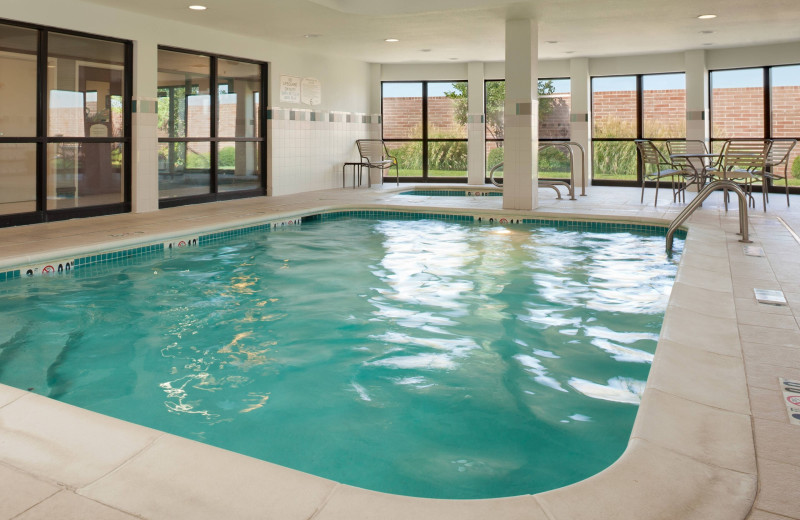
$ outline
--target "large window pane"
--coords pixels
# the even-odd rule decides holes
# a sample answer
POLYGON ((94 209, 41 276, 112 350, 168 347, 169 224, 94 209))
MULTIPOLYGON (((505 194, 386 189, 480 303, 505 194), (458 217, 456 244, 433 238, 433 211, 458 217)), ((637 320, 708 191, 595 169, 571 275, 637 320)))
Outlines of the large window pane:
POLYGON ((50 32, 48 40, 49 55, 48 60, 47 96, 48 108, 48 135, 72 137, 122 137, 124 130, 123 100, 125 95, 124 88, 124 44, 50 32))
POLYGON ((70 142, 72 143, 50 143, 47 147, 47 178, 48 192, 47 209, 60 209, 119 203, 123 201, 122 182, 123 157, 124 149, 121 143, 70 142))
MULTIPOLYGON (((539 177, 543 179, 570 179, 570 164, 569 151, 562 146, 547 145, 547 142, 540 142, 538 157, 538 167, 539 177)), ((576 157, 576 174, 580 176, 580 167, 577 163, 580 157, 576 157)))
POLYGON ((158 136, 174 138, 193 137, 210 137, 211 122, 210 99, 210 57, 164 50, 158 50, 158 136))
POLYGON ((37 98, 37 30, 0 25, 0 76, 2 84, 0 91, 0 137, 36 137, 37 98))
POLYGON ((428 139, 456 138, 461 139, 467 139, 467 131, 468 93, 467 82, 429 82, 427 92, 428 139))
POLYGON ((504 112, 505 90, 505 80, 498 81, 485 81, 485 117, 486 139, 498 139, 500 140, 504 138, 504 112))
POLYGON ((765 138, 764 117, 764 101, 763 68, 719 71, 711 71, 710 78, 712 90, 711 95, 711 116, 712 138, 765 138))
POLYGON ((592 129, 594 138, 636 138, 637 133, 636 80, 635 76, 622 76, 616 77, 592 78, 592 129))
POLYGON ((570 116, 571 92, 569 79, 548 79, 538 81, 539 107, 539 139, 547 139, 570 140, 570 116))
POLYGON ((159 194, 161 198, 169 198, 201 195, 210 193, 210 143, 184 142, 175 142, 173 143, 159 143, 158 163, 159 173, 159 194), (186 166, 191 164, 191 168, 186 166))
POLYGON ((9 214, 36 211, 36 145, 32 143, 0 143, 0 214, 9 214))
POLYGON ((258 137, 257 117, 258 101, 256 96, 260 91, 261 87, 260 66, 256 64, 223 59, 218 59, 218 88, 219 94, 218 137, 258 137))
MULTIPOLYGON (((772 138, 789 138, 800 139, 800 65, 773 67, 771 71, 771 106, 772 138)), ((790 155, 788 165, 789 185, 800 186, 800 146, 795 146, 790 155)), ((783 164, 778 169, 783 176, 783 164)), ((777 185, 784 184, 781 180, 777 185)))
POLYGON ((595 141, 593 144, 593 178, 599 180, 637 181, 637 153, 634 141, 595 141))
POLYGON ((431 177, 467 177, 467 141, 428 141, 428 175, 431 177))
POLYGON ((260 185, 260 176, 258 152, 259 142, 237 141, 239 142, 218 142, 218 191, 232 191, 248 189, 257 189, 260 185))
MULTIPOLYGON (((399 173, 400 177, 422 177, 422 141, 411 141, 409 142, 387 142, 386 145, 390 155, 394 156, 398 161, 399 173)), ((396 175, 393 167, 389 170, 385 170, 383 174, 388 177, 396 175)))
POLYGON ((686 104, 685 73, 667 74, 647 75, 642 77, 643 99, 643 137, 650 139, 667 138, 685 138, 686 132, 686 104))
POLYGON ((422 83, 411 83, 389 82, 382 86, 383 139, 422 139, 422 83))
MULTIPOLYGON (((488 177, 491 170, 493 168, 504 161, 504 141, 486 141, 486 176, 488 177)), ((495 172, 495 177, 501 176, 502 172, 502 168, 495 172)))

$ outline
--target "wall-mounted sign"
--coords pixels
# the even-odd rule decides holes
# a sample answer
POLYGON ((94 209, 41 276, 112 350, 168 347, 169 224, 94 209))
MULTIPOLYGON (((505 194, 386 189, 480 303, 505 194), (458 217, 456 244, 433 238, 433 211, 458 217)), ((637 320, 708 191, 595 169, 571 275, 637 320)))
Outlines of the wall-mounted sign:
POLYGON ((315 78, 303 78, 302 82, 301 91, 302 104, 317 105, 321 104, 321 82, 315 78))
POLYGON ((285 75, 280 75, 280 103, 301 103, 301 79, 300 77, 285 75))

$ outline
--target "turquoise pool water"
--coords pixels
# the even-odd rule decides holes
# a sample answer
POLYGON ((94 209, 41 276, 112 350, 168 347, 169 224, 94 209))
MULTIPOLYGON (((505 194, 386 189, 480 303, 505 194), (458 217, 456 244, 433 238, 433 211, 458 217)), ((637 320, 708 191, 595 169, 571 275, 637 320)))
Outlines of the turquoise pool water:
POLYGON ((277 232, 256 233, 193 249, 154 254, 141 259, 83 267, 69 274, 13 280, 0 284, 0 381, 102 413, 353 485, 390 493, 439 498, 485 498, 533 493, 562 486, 595 474, 613 462, 625 448, 652 357, 678 260, 664 255, 664 237, 619 233, 578 232, 522 225, 508 227, 427 220, 423 221, 347 219, 311 222, 277 232))

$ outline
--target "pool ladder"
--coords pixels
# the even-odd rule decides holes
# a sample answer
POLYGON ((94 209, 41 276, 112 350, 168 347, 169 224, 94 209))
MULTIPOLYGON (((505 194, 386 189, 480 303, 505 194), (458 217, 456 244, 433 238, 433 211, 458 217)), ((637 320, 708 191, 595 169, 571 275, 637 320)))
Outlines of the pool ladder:
MULTIPOLYGON (((582 181, 581 192, 581 196, 586 196, 585 189, 587 183, 585 161, 585 150, 581 144, 573 141, 545 141, 538 144, 539 151, 549 147, 558 148, 562 148, 567 151, 569 156, 570 168, 570 181, 546 180, 539 180, 539 187, 549 187, 555 190, 557 194, 557 198, 561 200, 561 193, 556 186, 566 186, 571 200, 575 200, 574 192, 575 180, 575 160, 573 147, 577 148, 581 154, 581 177, 582 181)), ((503 184, 494 179, 494 172, 503 167, 504 163, 502 162, 493 167, 490 171, 489 177, 490 183, 501 188, 503 184)))
POLYGON ((668 253, 672 252, 674 234, 677 230, 702 203, 712 192, 722 189, 726 190, 725 197, 727 197, 727 190, 732 190, 737 194, 739 201, 739 225, 740 229, 739 233, 742 237, 739 241, 745 243, 750 243, 748 229, 748 207, 747 196, 741 188, 733 180, 714 180, 700 190, 697 195, 680 213, 673 221, 668 230, 666 238, 666 250, 668 253))

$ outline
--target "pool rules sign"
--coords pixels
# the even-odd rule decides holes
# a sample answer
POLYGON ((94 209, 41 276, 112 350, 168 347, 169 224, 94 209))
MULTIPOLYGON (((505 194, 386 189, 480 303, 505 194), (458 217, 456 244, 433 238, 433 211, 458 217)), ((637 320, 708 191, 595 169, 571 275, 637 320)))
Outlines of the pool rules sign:
POLYGON ((784 404, 786 405, 790 423, 796 425, 800 425, 800 381, 793 381, 781 378, 779 378, 784 399, 784 404))

